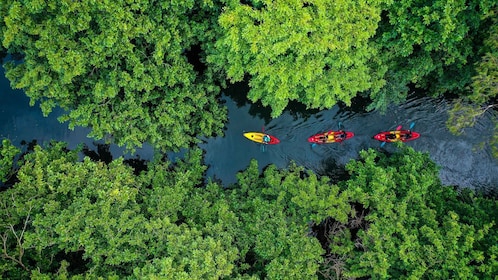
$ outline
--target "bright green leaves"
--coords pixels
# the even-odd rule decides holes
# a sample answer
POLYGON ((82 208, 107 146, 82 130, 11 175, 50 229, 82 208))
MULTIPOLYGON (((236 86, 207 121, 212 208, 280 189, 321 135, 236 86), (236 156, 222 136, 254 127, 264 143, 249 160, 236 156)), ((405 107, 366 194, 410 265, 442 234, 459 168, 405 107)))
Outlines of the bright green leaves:
POLYGON ((90 259, 95 266, 112 265, 134 261, 136 257, 134 251, 143 249, 136 241, 141 239, 141 233, 136 231, 136 228, 143 226, 144 218, 138 215, 139 207, 136 201, 138 190, 135 186, 136 182, 131 169, 123 164, 122 160, 113 161, 108 167, 102 163, 95 163, 86 158, 83 162, 75 163, 75 153, 64 154, 64 146, 58 144, 45 151, 37 147, 34 153, 25 158, 26 163, 19 171, 18 177, 20 181, 13 188, 8 190, 17 199, 24 199, 26 204, 31 205, 34 216, 30 222, 31 230, 25 234, 24 244, 25 248, 35 248, 39 253, 55 244, 60 244, 62 249, 68 252, 76 252, 84 249, 83 259, 90 259))
POLYGON ((367 41, 374 35, 380 16, 379 2, 349 1, 332 2, 322 1, 305 2, 301 1, 262 1, 255 6, 262 7, 257 9, 247 5, 230 1, 218 20, 224 33, 216 43, 216 50, 211 50, 208 61, 225 71, 232 82, 241 81, 247 73, 250 77, 249 83, 251 88, 248 97, 253 101, 261 100, 264 106, 270 106, 274 117, 280 115, 290 100, 296 100, 312 108, 328 108, 340 101, 347 103, 359 92, 369 89, 379 81, 372 81, 369 60, 375 56, 376 50, 367 41))
MULTIPOLYGON (((369 222, 365 230, 359 230, 358 235, 362 250, 355 250, 349 255, 348 268, 344 275, 352 277, 394 278, 398 279, 445 278, 471 278, 477 275, 481 278, 491 277, 496 269, 496 263, 493 253, 487 254, 486 249, 480 244, 495 241, 497 228, 492 218, 496 209, 488 212, 476 203, 466 204, 459 199, 456 192, 451 189, 442 187, 439 180, 436 166, 425 154, 417 153, 413 149, 404 147, 401 151, 388 157, 372 150, 361 152, 361 160, 349 163, 347 167, 351 174, 351 179, 347 181, 347 192, 351 192, 353 199, 364 205, 369 213, 364 219, 369 222), (478 213, 477 220, 470 222, 469 218, 478 213), (354 190, 362 187, 363 192, 354 190), (464 212, 461 207, 467 208, 464 212)), ((335 244, 332 248, 337 251, 341 246, 335 244)))
POLYGON ((21 151, 13 145, 11 143, 8 139, 3 139, 0 148, 0 183, 4 183, 13 175, 14 167, 14 162, 15 158, 21 151))
MULTIPOLYGON (((217 103, 218 88, 214 86, 210 76, 195 73, 184 52, 203 39, 209 26, 188 15, 192 10, 202 13, 193 1, 157 5, 144 1, 132 2, 124 1, 92 1, 83 3, 78 1, 65 1, 60 4, 55 0, 32 5, 14 1, 5 4, 0 11, 5 19, 6 30, 2 33, 3 44, 10 52, 23 54, 23 61, 19 64, 10 63, 7 68, 7 77, 11 80, 13 87, 23 89, 30 98, 32 106, 39 101, 44 113, 48 114, 58 105, 69 112, 59 120, 69 122, 69 127, 83 126, 92 128, 90 136, 100 139, 112 140, 119 145, 132 149, 147 142, 164 150, 177 150, 197 142, 197 135, 210 136, 220 132, 227 111, 217 103)), ((211 17, 209 5, 203 5, 208 11, 201 14, 211 17)))
MULTIPOLYGON (((9 265, 2 268, 2 274, 6 277, 36 269, 39 274, 48 277, 60 268, 59 272, 69 278, 74 272, 66 270, 65 259, 82 274, 89 278, 117 276, 121 278, 133 275, 147 277, 163 277, 169 275, 186 279, 219 279, 231 274, 239 253, 234 244, 234 237, 229 231, 237 228, 236 220, 225 201, 209 198, 216 205, 200 204, 206 211, 194 212, 184 211, 189 204, 189 198, 205 196, 198 201, 203 202, 209 197, 203 192, 196 192, 194 188, 202 182, 202 175, 205 168, 201 163, 201 150, 195 150, 188 154, 184 160, 178 159, 176 164, 158 162, 149 165, 150 169, 139 176, 134 175, 133 170, 124 164, 123 159, 117 159, 108 164, 93 162, 86 158, 81 162, 77 161, 78 152, 67 152, 63 143, 55 143, 45 150, 36 145, 34 152, 26 156, 18 174, 19 182, 0 195, 2 237, 6 245, 3 252, 9 265), (166 264, 169 272, 164 272, 166 264)), ((208 188, 216 196, 222 189, 214 185, 208 188)))
POLYGON ((266 276, 273 279, 311 279, 316 278, 323 251, 316 239, 308 235, 310 231, 308 223, 313 222, 319 223, 329 216, 339 219, 344 219, 351 210, 346 198, 338 194, 338 187, 329 184, 328 178, 319 179, 313 174, 306 174, 302 168, 292 165, 286 170, 278 170, 273 165, 265 169, 264 173, 260 176, 256 162, 251 160, 249 168, 245 171, 238 174, 238 184, 228 191, 235 212, 239 214, 243 229, 239 233, 237 239, 242 252, 246 252, 255 259, 254 264, 247 264, 252 266, 250 273, 260 278, 266 276))

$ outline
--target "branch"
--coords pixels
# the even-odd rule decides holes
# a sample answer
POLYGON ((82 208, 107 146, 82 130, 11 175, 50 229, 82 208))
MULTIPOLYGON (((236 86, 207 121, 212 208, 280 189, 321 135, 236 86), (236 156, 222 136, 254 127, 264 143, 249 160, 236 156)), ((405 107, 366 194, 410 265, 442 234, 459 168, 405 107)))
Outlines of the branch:
POLYGON ((487 110, 492 108, 498 106, 498 104, 492 104, 487 106, 482 108, 483 112, 481 113, 484 114, 487 110))
POLYGON ((30 206, 28 213, 25 219, 21 233, 18 235, 12 224, 7 227, 12 233, 15 237, 16 238, 17 246, 19 249, 19 254, 17 258, 8 254, 7 249, 8 232, 4 233, 1 237, 3 242, 3 257, 11 260, 20 265, 24 270, 29 271, 27 267, 23 264, 22 259, 24 255, 24 253, 23 242, 22 244, 24 234, 26 231, 28 223, 30 219, 30 213, 33 207, 34 206, 30 206))

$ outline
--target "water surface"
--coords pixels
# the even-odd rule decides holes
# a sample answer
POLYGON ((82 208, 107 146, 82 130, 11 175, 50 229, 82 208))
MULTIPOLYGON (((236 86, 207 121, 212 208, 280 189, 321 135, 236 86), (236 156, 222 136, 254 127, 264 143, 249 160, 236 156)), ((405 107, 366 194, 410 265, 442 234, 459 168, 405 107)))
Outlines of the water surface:
MULTIPOLYGON (((228 184, 236 182, 236 172, 246 168, 252 158, 257 159, 261 169, 271 163, 283 168, 293 161, 320 174, 332 176, 351 159, 357 159, 360 149, 379 148, 381 143, 371 138, 378 132, 393 129, 400 124, 406 127, 415 122, 413 130, 422 134, 420 138, 407 144, 418 151, 430 153, 431 158, 441 167, 440 177, 444 185, 451 185, 497 191, 498 186, 498 161, 493 158, 489 147, 479 148, 482 143, 486 143, 491 135, 492 119, 496 119, 495 112, 489 111, 478 121, 475 127, 467 129, 463 135, 459 136, 452 135, 445 126, 449 104, 447 100, 416 96, 409 97, 408 101, 398 106, 392 106, 384 115, 377 112, 366 112, 363 104, 358 103, 350 108, 338 106, 328 110, 307 110, 294 104, 279 117, 275 119, 269 118, 270 110, 260 105, 250 104, 245 98, 247 86, 239 83, 227 90, 223 98, 229 111, 229 117, 224 136, 205 139, 205 143, 198 145, 205 150, 205 163, 209 165, 207 175, 228 184), (307 137, 319 132, 337 128, 340 121, 346 129, 355 133, 355 137, 340 144, 334 143, 312 147, 307 141, 307 137), (266 147, 266 151, 261 151, 261 146, 243 137, 244 132, 262 130, 281 139, 281 144, 266 147)), ((21 142, 35 139, 39 143, 45 143, 53 139, 67 142, 71 149, 84 142, 91 148, 100 142, 87 137, 89 130, 81 127, 70 131, 67 124, 58 122, 57 117, 62 114, 62 110, 56 110, 47 117, 43 117, 41 111, 37 105, 30 107, 29 100, 21 90, 11 90, 9 81, 1 74, 0 81, 0 138, 10 138, 15 145, 20 146, 21 142)), ((154 151, 146 145, 136 151, 142 159, 151 159, 154 151)), ((114 157, 123 156, 130 158, 135 156, 126 154, 123 149, 111 144, 110 151, 114 157)), ((387 143, 383 149, 392 152, 397 148, 387 143)))

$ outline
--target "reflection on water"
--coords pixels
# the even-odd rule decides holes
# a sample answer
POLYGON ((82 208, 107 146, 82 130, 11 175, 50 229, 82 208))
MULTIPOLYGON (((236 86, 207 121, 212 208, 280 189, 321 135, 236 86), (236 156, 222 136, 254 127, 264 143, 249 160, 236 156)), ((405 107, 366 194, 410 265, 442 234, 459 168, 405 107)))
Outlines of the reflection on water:
MULTIPOLYGON (((406 127, 415 122, 414 130, 422 134, 420 138, 407 144, 419 151, 430 153, 432 159, 441 167, 440 176, 443 184, 497 191, 498 179, 498 161, 493 158, 489 147, 479 149, 480 143, 486 143, 491 135, 492 119, 496 117, 495 112, 489 111, 479 120, 474 128, 467 129, 465 135, 453 136, 445 127, 448 105, 447 100, 413 96, 401 106, 393 106, 384 114, 364 111, 364 105, 359 98, 352 108, 338 105, 329 110, 306 110, 301 104, 291 103, 286 111, 276 119, 270 119, 270 110, 258 103, 252 104, 245 99, 248 87, 241 83, 230 88, 223 98, 229 111, 229 117, 224 137, 208 138, 200 147, 206 150, 204 162, 210 166, 206 174, 227 184, 235 182, 237 172, 246 168, 252 158, 257 159, 261 168, 271 164, 284 168, 292 161, 304 166, 318 173, 338 179, 348 176, 341 169, 350 159, 357 159, 359 150, 370 148, 380 148, 380 142, 372 139, 373 135, 381 131, 392 129, 399 125, 406 127), (355 137, 340 144, 336 143, 312 147, 307 141, 308 136, 330 129, 336 129, 340 121, 346 129, 355 132, 355 137), (279 138, 282 142, 277 145, 268 146, 264 153, 259 145, 244 138, 243 133, 250 131, 261 131, 262 129, 279 138)), ((11 89, 8 81, 3 74, 0 78, 0 138, 10 138, 18 147, 23 140, 28 142, 35 138, 40 143, 46 143, 52 139, 68 142, 71 149, 84 142, 90 149, 99 151, 99 144, 86 137, 89 129, 77 128, 73 131, 69 130, 67 124, 60 124, 56 118, 63 112, 55 110, 48 118, 43 117, 38 106, 30 107, 28 98, 20 91, 11 89)), ((136 152, 143 159, 153 159, 153 151, 148 145, 136 152)), ((124 155, 124 150, 112 144, 108 151, 115 157, 124 155)), ((384 149, 392 153, 396 148, 392 145, 386 144, 384 149)), ((128 154, 128 158, 136 158, 128 154)))

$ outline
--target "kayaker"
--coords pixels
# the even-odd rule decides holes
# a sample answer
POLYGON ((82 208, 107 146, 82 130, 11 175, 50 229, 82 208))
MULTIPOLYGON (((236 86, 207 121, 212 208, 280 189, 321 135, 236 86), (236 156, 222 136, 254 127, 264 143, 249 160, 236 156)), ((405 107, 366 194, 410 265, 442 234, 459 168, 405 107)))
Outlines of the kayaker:
POLYGON ((401 137, 402 140, 406 140, 411 138, 412 136, 412 134, 410 130, 408 130, 407 133, 402 134, 401 137))
POLYGON ((270 136, 266 134, 263 136, 263 142, 266 144, 270 142, 271 140, 270 136))
POLYGON ((393 140, 397 138, 397 135, 394 133, 390 133, 386 135, 386 139, 388 139, 393 140))
POLYGON ((326 143, 329 137, 329 133, 327 132, 326 131, 320 139, 322 143, 326 143))
POLYGON ((344 140, 346 137, 347 136, 345 131, 341 130, 339 132, 341 133, 337 134, 336 135, 336 139, 340 141, 344 140))

